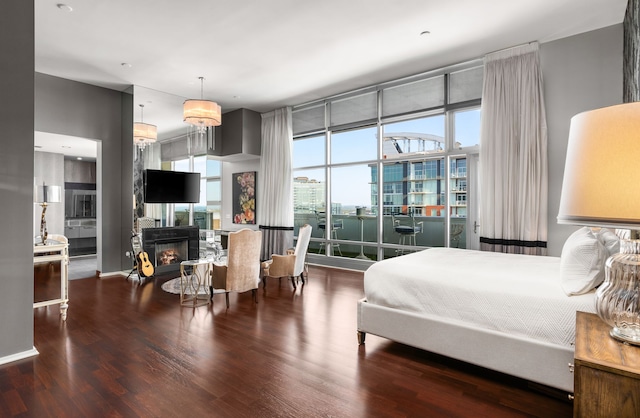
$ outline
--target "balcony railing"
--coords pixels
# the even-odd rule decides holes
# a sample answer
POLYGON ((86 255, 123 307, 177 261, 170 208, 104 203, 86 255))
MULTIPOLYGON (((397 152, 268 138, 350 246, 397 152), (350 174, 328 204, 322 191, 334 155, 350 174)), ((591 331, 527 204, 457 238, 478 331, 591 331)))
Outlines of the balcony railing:
POLYGON ((457 178, 466 177, 467 175, 467 171, 466 167, 464 168, 459 168, 452 170, 451 171, 451 177, 453 178, 457 178))

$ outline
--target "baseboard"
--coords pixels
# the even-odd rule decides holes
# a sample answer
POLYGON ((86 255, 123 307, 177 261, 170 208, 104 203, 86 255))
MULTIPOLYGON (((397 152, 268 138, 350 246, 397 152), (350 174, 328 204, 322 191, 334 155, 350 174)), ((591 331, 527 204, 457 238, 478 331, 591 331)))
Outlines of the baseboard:
POLYGON ((40 354, 34 346, 31 350, 24 351, 19 353, 12 354, 4 357, 0 357, 0 365, 2 365, 6 364, 27 358, 40 354))
POLYGON ((307 258, 309 265, 315 265, 332 268, 355 271, 365 271, 369 267, 375 263, 373 260, 368 261, 343 257, 332 257, 308 253, 307 258))
MULTIPOLYGON (((127 276, 129 273, 129 271, 116 271, 114 272, 110 272, 102 273, 102 272, 98 274, 98 277, 101 278, 108 278, 118 276, 127 277, 127 276)), ((132 276, 133 278, 133 275, 136 273, 133 273, 132 276)))

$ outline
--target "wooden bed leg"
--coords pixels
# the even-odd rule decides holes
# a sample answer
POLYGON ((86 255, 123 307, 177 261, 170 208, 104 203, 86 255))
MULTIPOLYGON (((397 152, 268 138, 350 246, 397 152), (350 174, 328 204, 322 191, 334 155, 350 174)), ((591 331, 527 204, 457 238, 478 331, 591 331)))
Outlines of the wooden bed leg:
POLYGON ((365 342, 366 333, 361 331, 357 331, 357 337, 359 346, 360 345, 364 344, 365 342))

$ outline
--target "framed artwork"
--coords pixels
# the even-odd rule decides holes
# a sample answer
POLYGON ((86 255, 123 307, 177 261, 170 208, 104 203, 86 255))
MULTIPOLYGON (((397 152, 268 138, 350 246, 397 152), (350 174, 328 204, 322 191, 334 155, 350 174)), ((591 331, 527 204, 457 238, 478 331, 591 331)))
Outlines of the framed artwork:
POLYGON ((256 224, 256 179, 257 171, 237 173, 232 175, 233 181, 232 193, 233 195, 233 223, 238 224, 256 224))

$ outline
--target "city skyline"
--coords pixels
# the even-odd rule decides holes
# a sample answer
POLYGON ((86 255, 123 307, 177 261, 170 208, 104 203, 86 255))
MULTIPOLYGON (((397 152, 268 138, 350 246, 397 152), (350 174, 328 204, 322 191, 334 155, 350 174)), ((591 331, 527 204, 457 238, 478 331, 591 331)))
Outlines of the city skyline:
MULTIPOLYGON (((377 162, 377 129, 376 126, 340 132, 332 134, 332 153, 338 155, 331 162, 331 202, 340 203, 344 207, 371 206, 371 179, 370 164, 377 162)), ((294 177, 305 177, 326 183, 324 166, 326 157, 324 134, 313 137, 294 140, 294 177)), ((383 133, 385 137, 398 133, 413 134, 417 137, 438 137, 446 140, 446 119, 444 114, 383 125, 383 133)), ((479 145, 481 110, 477 109, 455 112, 454 131, 451 140, 452 144, 458 143, 462 149, 479 145)), ((397 159, 397 154, 391 158, 381 161, 392 161, 397 159)), ((440 155, 432 152, 429 156, 440 155)))

